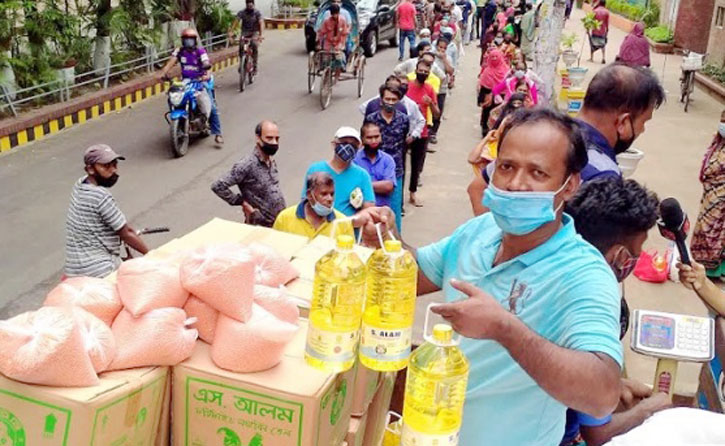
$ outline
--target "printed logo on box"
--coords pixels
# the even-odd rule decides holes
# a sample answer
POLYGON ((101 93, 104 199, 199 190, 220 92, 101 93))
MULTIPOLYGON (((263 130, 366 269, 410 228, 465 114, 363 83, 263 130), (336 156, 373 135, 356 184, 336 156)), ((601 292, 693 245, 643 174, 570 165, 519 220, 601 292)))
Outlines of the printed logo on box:
POLYGON ((4 408, 0 407, 0 445, 6 446, 25 446, 26 444, 25 432, 22 424, 18 418, 15 415, 4 408))
POLYGON ((68 409, 60 407, 19 394, 0 389, 0 446, 26 446, 40 444, 50 446, 67 446, 69 428, 72 411, 68 409))
POLYGON ((215 446, 221 444, 225 446, 263 446, 263 438, 280 437, 291 439, 291 444, 301 445, 303 404, 215 382, 187 376, 186 382, 185 405, 186 409, 185 446, 215 446), (211 429, 218 435, 214 438, 205 437, 211 429))

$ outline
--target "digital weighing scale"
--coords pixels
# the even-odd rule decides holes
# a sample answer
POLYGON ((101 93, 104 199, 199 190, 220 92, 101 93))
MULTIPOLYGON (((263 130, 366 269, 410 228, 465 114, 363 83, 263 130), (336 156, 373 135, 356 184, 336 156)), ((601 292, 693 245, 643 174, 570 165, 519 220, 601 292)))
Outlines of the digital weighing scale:
POLYGON ((635 310, 633 314, 634 318, 631 345, 633 351, 646 355, 658 358, 657 369, 655 375, 654 390, 668 393, 671 399, 674 389, 678 361, 697 362, 708 362, 714 357, 714 320, 710 318, 643 310, 635 310))

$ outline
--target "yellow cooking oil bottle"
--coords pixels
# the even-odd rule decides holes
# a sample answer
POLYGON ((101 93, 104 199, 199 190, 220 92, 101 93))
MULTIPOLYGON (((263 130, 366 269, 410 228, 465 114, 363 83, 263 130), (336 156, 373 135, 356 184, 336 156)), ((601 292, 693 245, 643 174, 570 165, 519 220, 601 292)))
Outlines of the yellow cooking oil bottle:
POLYGON ((336 239, 336 247, 325 255, 316 263, 313 290, 305 352, 305 359, 308 364, 324 371, 335 373, 346 371, 354 365, 357 354, 359 335, 365 292, 366 269, 365 265, 353 250, 354 238, 348 235, 339 235, 336 239))
POLYGON ((375 250, 367 263, 366 299, 362 322, 359 358, 362 364, 370 369, 378 371, 397 371, 406 367, 410 356, 412 331, 415 309, 417 278, 417 264, 410 252, 403 250, 401 242, 397 240, 387 240, 381 249, 375 250))
POLYGON ((401 446, 454 446, 458 444, 459 431, 462 422, 463 408, 469 370, 469 362, 458 347, 461 338, 454 339, 451 326, 444 324, 435 324, 432 336, 425 335, 427 342, 413 352, 409 361, 404 399, 403 422, 401 446))

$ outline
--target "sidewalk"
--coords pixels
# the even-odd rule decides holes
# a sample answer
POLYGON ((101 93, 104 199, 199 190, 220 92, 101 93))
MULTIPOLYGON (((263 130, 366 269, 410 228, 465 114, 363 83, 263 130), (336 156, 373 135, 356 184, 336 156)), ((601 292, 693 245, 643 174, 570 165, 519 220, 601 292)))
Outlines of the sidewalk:
MULTIPOLYGON (((437 145, 431 146, 438 151, 428 155, 423 176, 423 185, 418 194, 424 201, 425 207, 415 208, 406 204, 407 214, 403 221, 403 236, 413 246, 420 247, 438 240, 452 233, 454 229, 472 216, 466 188, 472 177, 472 171, 466 161, 467 152, 477 143, 480 133, 475 89, 478 66, 479 49, 472 44, 466 47, 467 55, 462 59, 456 87, 449 94, 437 145)), ((667 101, 656 113, 648 124, 646 133, 634 144, 646 154, 633 178, 657 192, 660 198, 674 196, 679 200, 693 223, 697 216, 701 191, 698 174, 702 157, 715 131, 723 106, 697 88, 688 113, 684 113, 677 98, 680 56, 652 54, 652 66, 667 90, 667 101)), ((626 283, 626 294, 631 310, 641 308, 701 315, 706 315, 706 309, 693 293, 676 283, 648 284, 631 277, 626 283)), ((624 339, 626 367, 629 376, 647 383, 653 380, 656 360, 630 352, 629 337, 624 339)), ((692 395, 696 392, 700 364, 681 364, 676 389, 679 394, 692 395)), ((609 62, 613 61, 625 36, 625 32, 611 28, 607 56, 609 62)), ((575 32, 584 39, 584 31, 580 21, 584 14, 575 8, 564 32, 575 32)), ((416 317, 416 339, 420 339, 425 304, 442 297, 435 295, 420 301, 416 317)), ((645 247, 663 250, 667 245, 655 228, 650 235, 645 247)), ((589 69, 587 81, 603 66, 597 58, 597 63, 586 62, 589 54, 586 46, 581 64, 589 69)))

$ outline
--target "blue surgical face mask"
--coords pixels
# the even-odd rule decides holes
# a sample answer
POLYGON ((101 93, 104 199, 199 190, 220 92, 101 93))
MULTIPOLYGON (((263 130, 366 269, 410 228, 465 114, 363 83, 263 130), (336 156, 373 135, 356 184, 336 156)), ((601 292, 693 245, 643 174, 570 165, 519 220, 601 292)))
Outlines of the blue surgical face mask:
POLYGON ((313 210, 318 216, 322 217, 326 217, 331 213, 333 212, 333 207, 328 207, 319 202, 314 202, 316 203, 311 203, 311 206, 313 210))
POLYGON ((531 192, 512 192, 503 190, 493 186, 493 177, 485 191, 482 202, 484 206, 490 209, 496 223, 504 233, 519 235, 529 234, 543 225, 555 220, 557 212, 563 203, 554 210, 554 197, 565 188, 569 181, 570 176, 559 189, 555 191, 531 192))
POLYGON ((356 152, 356 148, 352 144, 344 143, 340 143, 335 146, 335 153, 343 162, 348 163, 352 161, 355 156, 356 152))
POLYGON ((718 130, 719 135, 724 138, 725 138, 725 122, 721 122, 719 125, 718 130))

